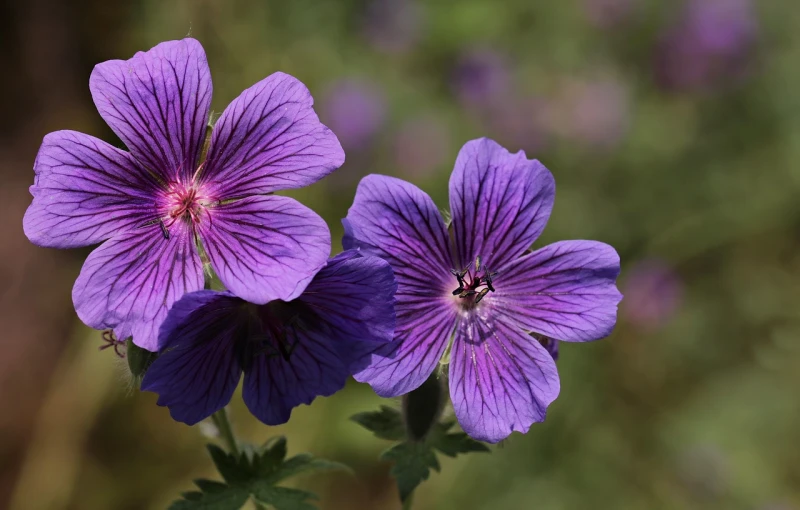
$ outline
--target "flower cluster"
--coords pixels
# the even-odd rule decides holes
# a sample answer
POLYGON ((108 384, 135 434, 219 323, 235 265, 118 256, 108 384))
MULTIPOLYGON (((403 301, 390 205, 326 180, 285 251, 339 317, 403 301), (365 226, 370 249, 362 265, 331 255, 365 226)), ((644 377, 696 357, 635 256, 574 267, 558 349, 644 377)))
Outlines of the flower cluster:
POLYGON ((88 257, 73 289, 74 308, 84 323, 158 354, 142 380, 142 389, 155 392, 175 419, 192 425, 227 405, 244 373, 243 400, 254 415, 266 424, 286 423, 293 407, 340 390, 349 376, 370 384, 380 396, 398 396, 416 389, 441 365, 449 365, 449 386, 455 414, 464 430, 476 438, 493 443, 544 419, 546 409, 560 391, 555 362, 559 341, 583 342, 608 336, 617 318, 619 258, 611 246, 591 241, 566 241, 529 252, 548 220, 554 201, 554 178, 542 164, 484 139, 468 142, 458 156, 450 184, 452 222, 448 226, 428 195, 408 182, 374 174, 363 179, 345 221, 344 253, 330 259, 331 235, 323 219, 297 201, 273 192, 310 185, 344 164, 344 153, 336 136, 318 120, 309 90, 293 77, 277 72, 246 90, 227 107, 213 126, 208 123, 212 85, 204 50, 196 40, 165 42, 126 61, 110 61, 97 65, 90 79, 91 94, 101 115, 128 148, 128 153, 83 133, 60 131, 46 135, 34 165, 33 201, 24 218, 24 230, 31 241, 41 246, 64 248, 101 244, 88 257), (209 290, 212 273, 228 290, 209 290))

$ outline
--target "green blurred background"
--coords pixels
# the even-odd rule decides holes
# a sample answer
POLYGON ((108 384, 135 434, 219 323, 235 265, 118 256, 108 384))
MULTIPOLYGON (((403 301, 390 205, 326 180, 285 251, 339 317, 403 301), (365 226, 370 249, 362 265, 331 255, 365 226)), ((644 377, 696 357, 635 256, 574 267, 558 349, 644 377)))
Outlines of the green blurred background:
MULTIPOLYGON (((591 344, 561 346, 562 391, 545 421, 523 436, 515 434, 489 454, 443 460, 443 470, 418 489, 415 509, 800 509, 800 250, 800 5, 794 0, 581 0, 536 2, 529 0, 171 1, 11 0, 0 3, 0 113, 0 261, 0 509, 162 509, 199 476, 213 476, 201 426, 190 428, 172 421, 153 395, 132 391, 124 363, 109 350, 99 352, 100 334, 79 324, 71 305, 70 288, 89 250, 58 251, 33 247, 21 233, 34 157, 44 134, 57 129, 81 130, 122 146, 92 106, 87 82, 94 63, 128 57, 161 41, 192 35, 205 45, 214 81, 213 109, 219 113, 239 92, 277 69, 292 74, 310 86, 321 118, 339 135, 348 155, 344 167, 318 184, 292 194, 327 218, 339 250, 340 226, 360 177, 372 172, 401 176, 428 191, 440 207, 447 208, 447 182, 459 147, 469 139, 486 135, 543 161, 557 179, 557 203, 540 244, 563 239, 598 239, 616 246, 622 258, 622 301, 617 329, 610 338, 591 344)), ((235 397, 232 414, 239 436, 256 443, 286 433, 291 452, 309 451, 352 465, 356 475, 326 474, 298 482, 320 494, 323 509, 399 509, 388 465, 375 459, 387 445, 346 419, 353 413, 374 409, 381 401, 365 386, 352 383, 339 394, 296 409, 289 424, 271 429, 258 423, 235 397)))

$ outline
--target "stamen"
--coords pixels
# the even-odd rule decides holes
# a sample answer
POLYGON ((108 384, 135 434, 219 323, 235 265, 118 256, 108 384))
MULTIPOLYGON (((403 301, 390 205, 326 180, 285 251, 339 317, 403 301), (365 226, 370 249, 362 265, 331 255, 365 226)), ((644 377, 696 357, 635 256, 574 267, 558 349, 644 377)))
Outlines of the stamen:
POLYGON ((170 235, 163 221, 164 220, 159 220, 159 224, 161 229, 161 231, 165 239, 168 240, 170 239, 170 235))
POLYGON ((461 299, 469 298, 474 299, 471 304, 477 304, 490 292, 495 292, 493 278, 499 273, 490 271, 485 265, 481 256, 479 254, 475 260, 475 275, 470 271, 471 263, 461 271, 450 269, 451 274, 456 277, 458 284, 458 288, 452 291, 452 295, 457 296, 461 299), (480 274, 482 268, 484 274, 480 274))

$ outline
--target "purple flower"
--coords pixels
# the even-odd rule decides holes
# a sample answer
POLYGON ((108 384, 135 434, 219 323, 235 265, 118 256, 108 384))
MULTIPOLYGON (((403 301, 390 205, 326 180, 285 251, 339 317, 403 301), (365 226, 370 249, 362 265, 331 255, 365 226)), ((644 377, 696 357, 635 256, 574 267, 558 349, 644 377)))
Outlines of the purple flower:
POLYGON ((544 228, 552 208, 555 190, 553 176, 539 161, 526 159, 525 153, 511 154, 490 139, 467 142, 458 156, 450 182, 451 224, 448 228, 430 197, 415 186, 396 178, 374 175, 363 178, 345 221, 344 246, 384 257, 393 268, 398 282, 395 341, 374 353, 370 365, 354 374, 357 380, 369 383, 383 397, 405 394, 421 385, 448 351, 451 400, 462 428, 474 438, 495 443, 515 431, 526 432, 532 423, 544 420, 546 408, 559 394, 559 380, 553 357, 528 331, 551 339, 582 342, 601 338, 613 331, 620 294, 614 284, 619 271, 619 257, 612 247, 595 241, 565 241, 527 252, 544 228))
POLYGON ((361 257, 353 250, 335 257, 318 273, 300 296, 289 302, 278 300, 262 305, 251 304, 229 293, 205 290, 187 294, 172 307, 160 330, 158 347, 160 354, 147 371, 141 389, 159 394, 158 405, 167 406, 174 419, 191 425, 211 415, 229 402, 244 371, 243 399, 250 410, 263 423, 274 425, 288 421, 292 408, 309 403, 318 395, 328 396, 342 388, 348 376, 360 367, 360 360, 378 345, 391 341, 394 328, 394 296, 396 285, 391 268, 385 261, 375 257, 361 257))
POLYGON ((118 339, 133 336, 135 344, 150 350, 156 349, 158 328, 171 305, 184 294, 203 288, 203 266, 197 245, 199 241, 224 286, 239 297, 257 303, 297 298, 330 254, 330 233, 322 218, 291 198, 270 194, 274 191, 311 184, 343 164, 344 154, 334 134, 318 121, 308 89, 293 77, 277 72, 246 90, 226 108, 213 129, 205 161, 201 162, 213 84, 203 48, 195 39, 164 42, 126 61, 115 60, 96 65, 90 79, 90 90, 100 114, 131 151, 127 153, 91 136, 70 130, 47 134, 34 163, 33 201, 24 218, 25 234, 38 246, 68 248, 105 242, 88 256, 72 292, 77 314, 88 325, 98 329, 113 328, 118 339))
POLYGON ((379 88, 367 81, 351 79, 341 81, 335 84, 326 95, 323 111, 323 117, 326 121, 337 134, 344 146, 349 150, 362 148, 367 145, 383 123, 385 115, 385 100, 379 88))
POLYGON ((742 76, 748 67, 751 50, 757 34, 757 23, 749 0, 687 0, 677 22, 668 28, 661 40, 656 60, 656 72, 659 82, 668 89, 685 90, 699 89, 742 76))

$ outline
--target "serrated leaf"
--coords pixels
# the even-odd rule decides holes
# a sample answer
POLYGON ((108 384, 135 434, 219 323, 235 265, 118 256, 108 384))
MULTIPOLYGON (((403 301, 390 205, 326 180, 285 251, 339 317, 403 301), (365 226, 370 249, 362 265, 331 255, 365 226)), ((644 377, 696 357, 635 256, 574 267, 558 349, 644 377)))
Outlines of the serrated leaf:
POLYGON ((309 500, 317 500, 316 494, 301 490, 283 487, 277 487, 267 483, 255 483, 252 489, 255 499, 261 503, 269 505, 276 510, 317 510, 315 505, 309 502, 309 500))
POLYGON ((351 471, 349 467, 340 463, 323 459, 317 458, 310 454, 305 453, 296 455, 285 461, 275 470, 271 473, 267 474, 263 479, 274 484, 285 479, 299 474, 313 471, 332 470, 336 470, 351 471))
POLYGON ((401 501, 405 501, 422 481, 427 480, 430 474, 430 469, 440 471, 440 466, 435 454, 428 444, 421 442, 404 442, 394 446, 382 454, 381 458, 395 462, 391 472, 397 483, 401 501))
POLYGON ((227 483, 231 485, 241 486, 246 485, 253 476, 252 468, 246 460, 246 456, 239 458, 231 454, 227 453, 218 446, 213 444, 208 444, 207 448, 217 469, 227 483), (244 459, 244 464, 240 461, 244 459))
POLYGON ((466 433, 461 432, 457 433, 443 434, 435 439, 432 446, 442 453, 451 457, 456 457, 459 453, 478 452, 490 452, 490 449, 484 444, 469 437, 466 433))
POLYGON ((353 415, 350 419, 373 433, 378 438, 390 440, 402 440, 405 436, 405 431, 400 411, 396 409, 386 406, 381 406, 380 411, 364 412, 353 415))
POLYGON ((168 510, 239 510, 246 503, 249 498, 248 491, 240 487, 235 487, 225 486, 224 490, 208 493, 195 491, 183 494, 184 499, 173 502, 170 506, 168 510))
POLYGON ((197 479, 193 481, 199 488, 202 492, 207 493, 218 493, 226 490, 230 487, 224 483, 216 481, 204 479, 197 479))

